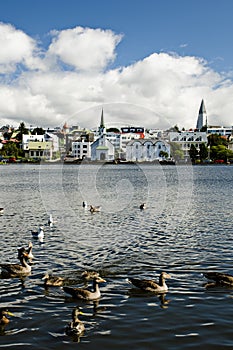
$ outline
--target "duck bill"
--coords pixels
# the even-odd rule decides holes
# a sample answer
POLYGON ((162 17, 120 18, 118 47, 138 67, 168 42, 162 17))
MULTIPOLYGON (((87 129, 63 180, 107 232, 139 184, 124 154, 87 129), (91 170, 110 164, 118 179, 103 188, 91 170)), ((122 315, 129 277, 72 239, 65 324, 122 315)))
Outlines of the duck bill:
POLYGON ((8 311, 5 313, 10 316, 14 316, 16 315, 8 311))

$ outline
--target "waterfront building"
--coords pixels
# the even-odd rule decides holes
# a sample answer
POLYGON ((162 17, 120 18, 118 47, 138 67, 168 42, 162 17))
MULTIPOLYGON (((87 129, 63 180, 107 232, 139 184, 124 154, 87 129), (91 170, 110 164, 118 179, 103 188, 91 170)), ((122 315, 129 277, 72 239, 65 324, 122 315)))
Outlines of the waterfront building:
POLYGON ((80 140, 72 142, 72 153, 71 151, 72 157, 80 159, 90 159, 91 157, 91 142, 85 140, 85 138, 84 137, 80 139, 80 140))
POLYGON ((207 133, 208 135, 213 134, 217 134, 221 136, 229 137, 229 136, 233 135, 233 126, 229 127, 219 126, 210 126, 208 127, 207 128, 207 133))
POLYGON ((191 147, 193 144, 198 151, 200 150, 200 144, 204 144, 203 143, 207 146, 207 136, 206 132, 190 131, 183 131, 181 132, 170 132, 169 135, 169 141, 176 144, 180 145, 180 149, 183 151, 185 159, 189 158, 189 151, 191 147))
POLYGON ((157 160, 160 161, 165 159, 165 153, 167 156, 167 158, 170 158, 170 145, 164 141, 162 140, 143 139, 140 139, 136 140, 132 140, 127 144, 126 149, 126 161, 145 162, 145 161, 149 162, 157 160))
POLYGON ((102 108, 100 125, 98 131, 99 136, 91 145, 91 160, 98 161, 111 161, 115 159, 115 148, 113 144, 107 139, 106 130, 105 126, 104 121, 103 109, 102 108))

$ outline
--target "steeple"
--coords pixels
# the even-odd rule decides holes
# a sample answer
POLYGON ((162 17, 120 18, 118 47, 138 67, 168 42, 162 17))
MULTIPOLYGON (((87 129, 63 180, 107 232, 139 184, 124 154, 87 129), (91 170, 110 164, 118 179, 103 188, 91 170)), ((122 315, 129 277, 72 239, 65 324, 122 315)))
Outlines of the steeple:
POLYGON ((199 110, 198 118, 197 120, 196 129, 200 130, 204 125, 204 121, 206 124, 207 127, 207 115, 205 106, 204 101, 202 98, 201 104, 199 110))
POLYGON ((106 132, 104 122, 103 108, 102 107, 101 118, 99 129, 99 135, 101 135, 105 134, 105 130, 106 132))

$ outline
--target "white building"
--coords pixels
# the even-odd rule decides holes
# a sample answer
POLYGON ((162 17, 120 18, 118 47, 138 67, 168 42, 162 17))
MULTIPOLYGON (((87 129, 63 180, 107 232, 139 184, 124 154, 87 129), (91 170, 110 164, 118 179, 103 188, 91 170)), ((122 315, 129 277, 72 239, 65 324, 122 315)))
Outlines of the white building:
POLYGON ((126 149, 126 160, 129 161, 133 161, 137 162, 148 161, 162 160, 165 159, 163 152, 167 152, 168 158, 170 158, 170 145, 167 143, 161 140, 143 139, 139 139, 137 140, 132 140, 127 144, 126 149))
POLYGON ((82 139, 83 140, 77 141, 73 141, 72 144, 72 155, 74 158, 83 159, 90 159, 91 157, 91 143, 82 139))
POLYGON ((207 133, 208 135, 213 134, 217 134, 223 136, 227 136, 227 137, 232 135, 233 133, 233 125, 232 127, 216 126, 209 126, 207 129, 207 133))
POLYGON ((200 148, 200 144, 204 144, 207 145, 207 136, 206 132, 185 131, 180 132, 169 132, 170 142, 174 143, 179 144, 181 149, 184 153, 184 157, 187 158, 189 157, 189 151, 191 147, 192 143, 193 144, 199 152, 200 148))
POLYGON ((45 142, 45 140, 44 135, 37 135, 27 134, 23 134, 22 137, 22 148, 24 151, 28 151, 29 149, 29 142, 45 142))

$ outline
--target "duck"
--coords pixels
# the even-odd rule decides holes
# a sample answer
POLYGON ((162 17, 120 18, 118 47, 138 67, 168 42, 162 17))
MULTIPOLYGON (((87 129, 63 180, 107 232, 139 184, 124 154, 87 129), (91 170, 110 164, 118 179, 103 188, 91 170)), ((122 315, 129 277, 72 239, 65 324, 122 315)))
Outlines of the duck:
POLYGON ((101 208, 101 206, 96 206, 90 205, 90 212, 93 212, 91 213, 96 212, 100 212, 101 208))
POLYGON ((142 203, 139 208, 142 210, 146 209, 146 203, 142 203))
POLYGON ((69 294, 74 298, 85 300, 95 300, 100 298, 101 296, 100 290, 99 287, 99 283, 102 283, 107 282, 104 279, 99 276, 93 278, 93 291, 87 290, 89 289, 80 288, 76 288, 64 286, 63 289, 65 292, 69 294))
POLYGON ((81 335, 84 333, 85 329, 84 323, 79 319, 79 315, 84 315, 84 314, 80 309, 79 307, 75 307, 72 312, 72 320, 67 326, 65 331, 67 335, 81 335))
POLYGON ((88 281, 95 278, 95 277, 99 277, 99 273, 95 271, 89 271, 85 270, 81 275, 81 278, 85 280, 86 281, 88 281))
POLYGON ((0 214, 3 214, 4 212, 4 208, 0 208, 0 214))
POLYGON ((27 262, 28 258, 28 255, 24 248, 21 248, 21 252, 19 254, 19 259, 21 264, 0 264, 0 265, 2 272, 2 276, 13 277, 29 275, 31 272, 31 264, 30 266, 27 262))
POLYGON ((31 231, 32 235, 33 238, 36 239, 37 239, 41 242, 43 242, 44 236, 44 230, 42 226, 40 226, 37 231, 31 231))
POLYGON ((30 262, 34 257, 32 253, 32 250, 33 246, 32 242, 29 242, 28 244, 28 248, 23 248, 25 247, 18 248, 18 259, 20 259, 20 255, 21 257, 23 251, 27 254, 27 258, 30 262))
POLYGON ((155 281, 151 280, 134 278, 128 278, 129 282, 131 283, 138 288, 143 289, 141 290, 158 293, 163 293, 168 291, 168 287, 165 282, 166 278, 167 279, 172 277, 167 273, 162 271, 159 277, 159 281, 157 284, 155 281))
POLYGON ((54 276, 48 273, 46 273, 42 279, 43 281, 44 279, 44 285, 47 287, 60 287, 65 285, 63 284, 71 284, 75 282, 67 278, 59 276, 54 276))
POLYGON ((0 325, 4 325, 10 322, 10 320, 5 316, 7 315, 11 316, 15 316, 14 314, 7 310, 9 309, 5 308, 1 308, 0 311, 0 325))
MULTIPOLYGON (((213 285, 220 285, 233 286, 233 275, 220 272, 206 272, 202 274, 204 275, 204 277, 215 282, 213 285)), ((209 286, 208 283, 207 286, 209 286)))

